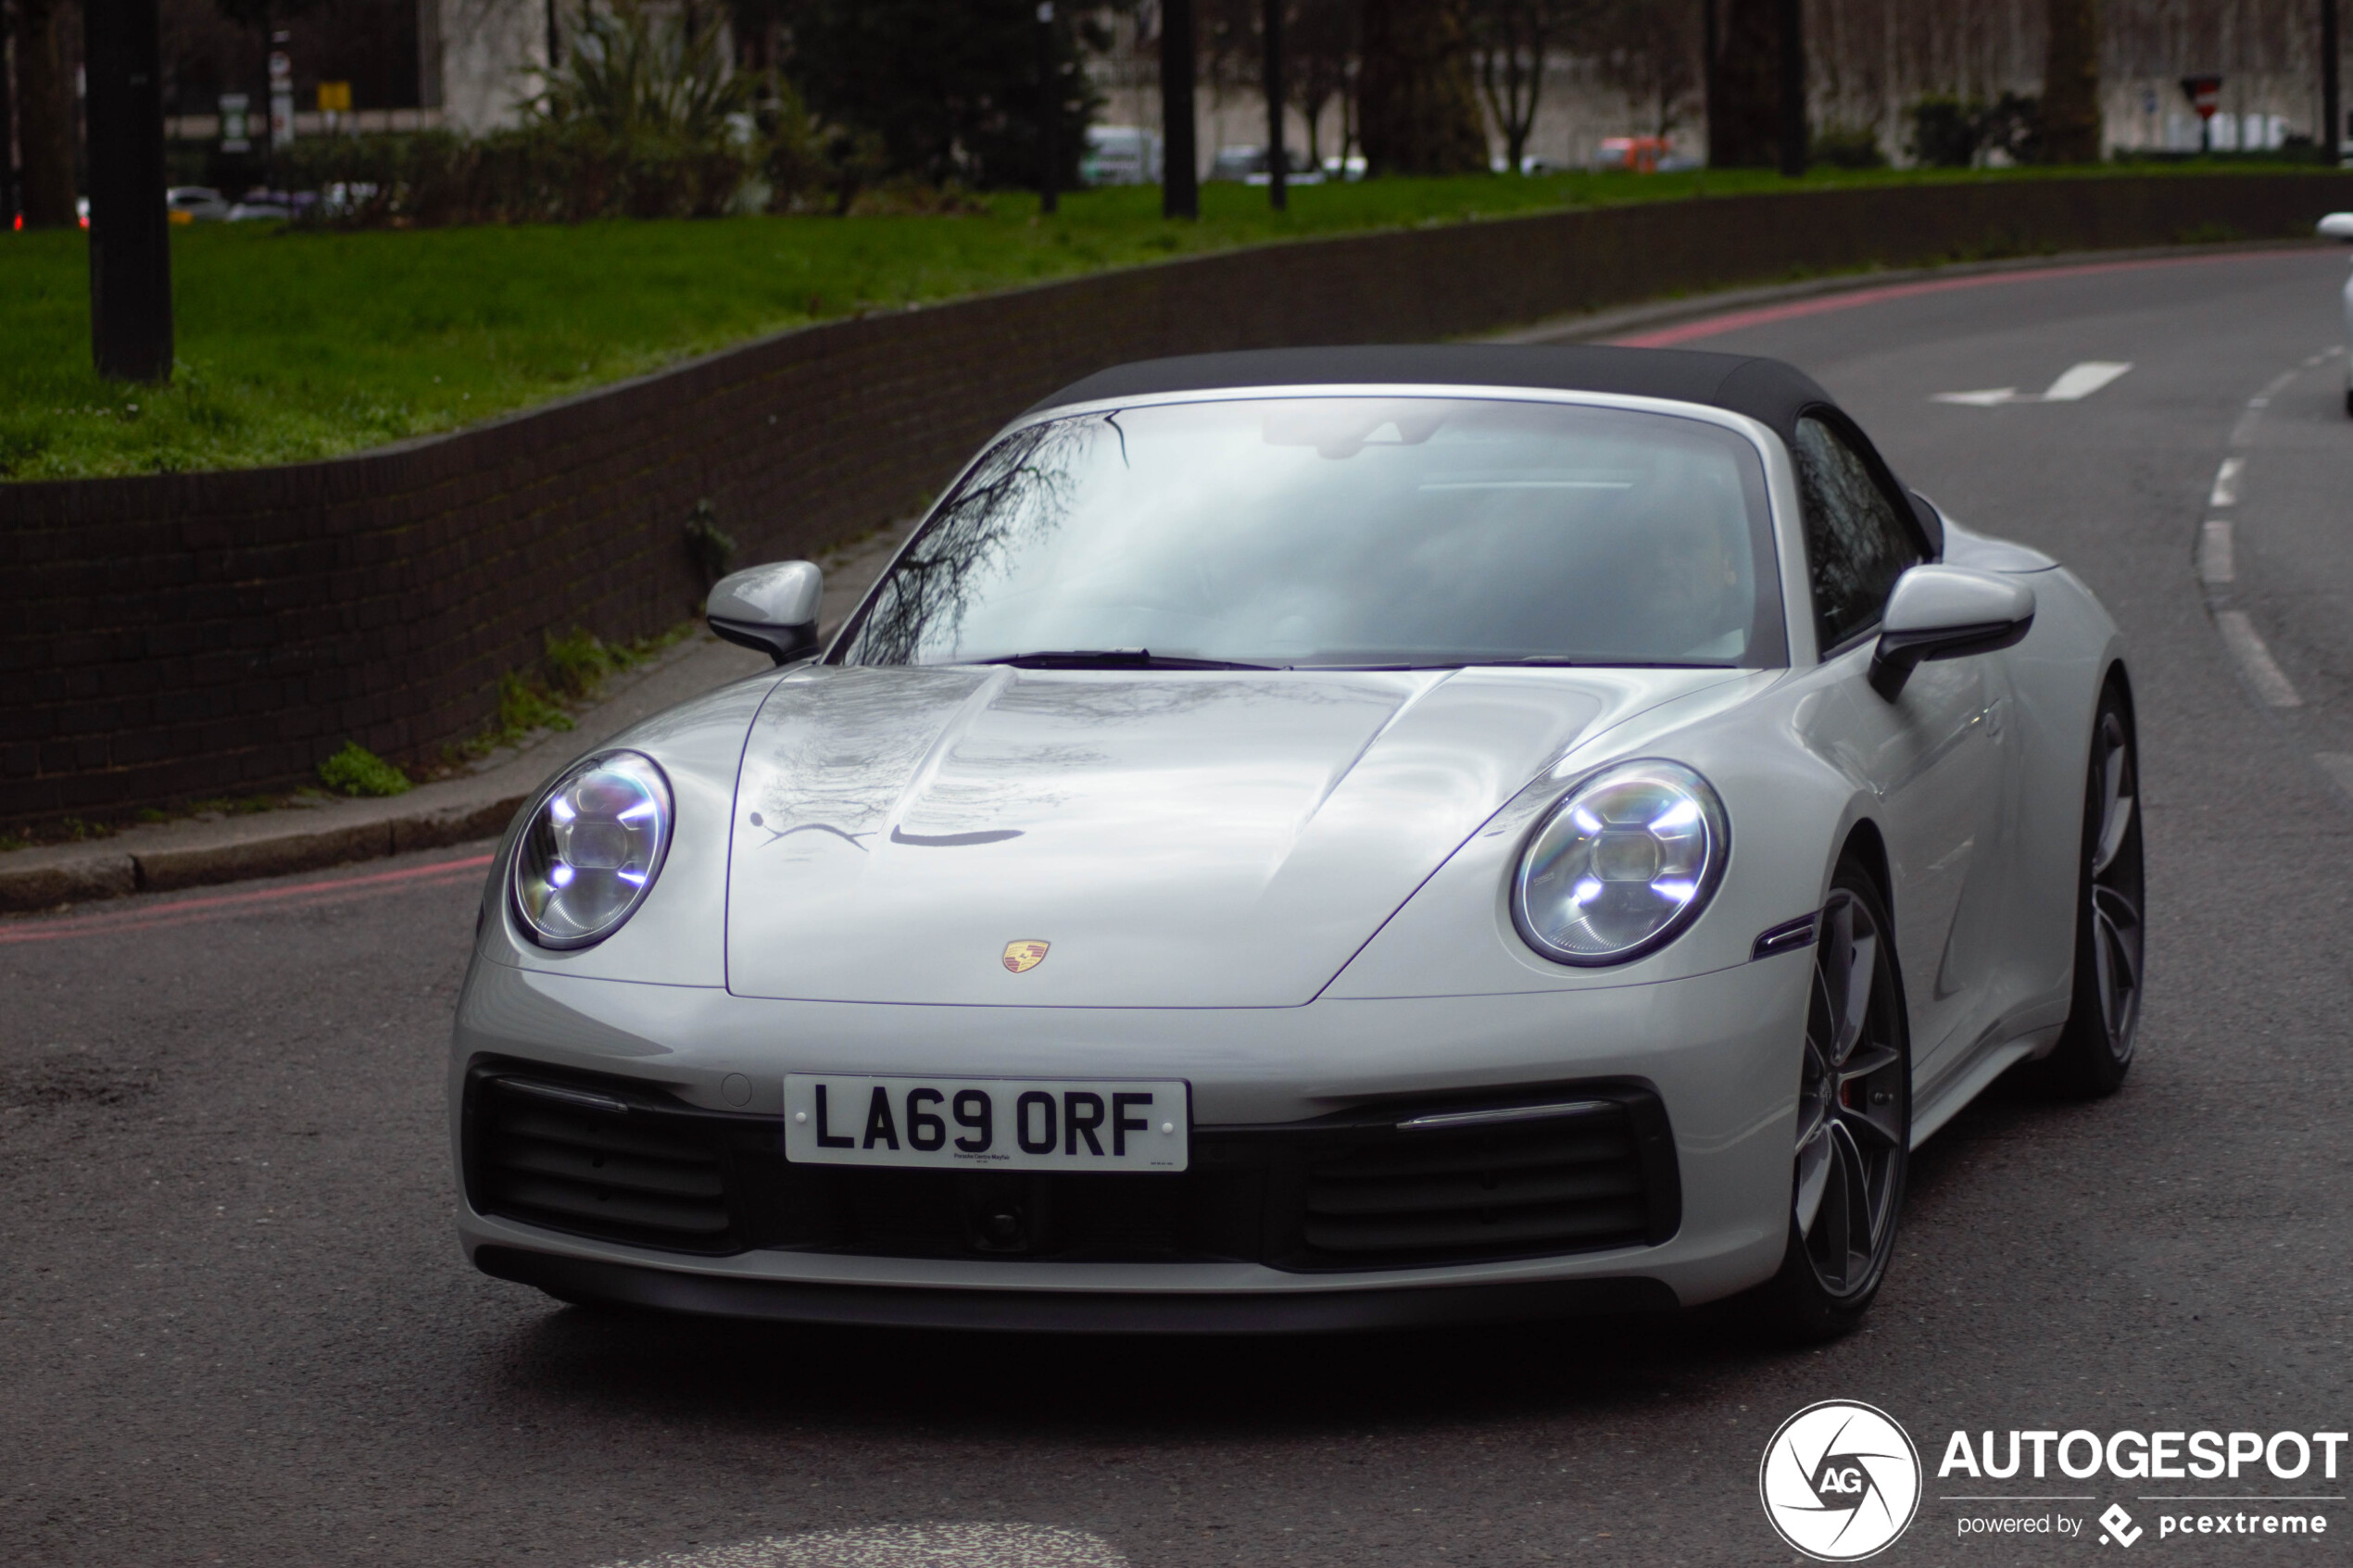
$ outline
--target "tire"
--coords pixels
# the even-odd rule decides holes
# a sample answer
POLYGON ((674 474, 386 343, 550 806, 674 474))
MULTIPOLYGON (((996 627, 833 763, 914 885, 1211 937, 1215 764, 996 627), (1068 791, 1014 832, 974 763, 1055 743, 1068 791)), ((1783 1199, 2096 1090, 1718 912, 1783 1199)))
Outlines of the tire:
POLYGON ((2137 750, 2131 712, 2120 690, 2113 684, 2104 692, 2095 718, 2086 777, 2083 825, 2077 882, 2071 1010, 2057 1045, 2045 1062, 2051 1085, 2071 1096, 2098 1098, 2119 1089, 2133 1061, 2143 987, 2145 881, 2141 813, 2137 809, 2137 750))
POLYGON ((1843 1336, 1859 1323, 1878 1292, 1892 1257, 1908 1169, 1912 1093, 1907 1020, 1890 922, 1881 894, 1867 872, 1851 861, 1840 864, 1820 920, 1802 1064, 1788 1242, 1780 1270, 1758 1293, 1767 1323, 1778 1338, 1817 1344, 1843 1336))
POLYGON ((2346 394, 2346 400, 2347 411, 2349 417, 2353 417, 2353 385, 2348 385, 2346 394))

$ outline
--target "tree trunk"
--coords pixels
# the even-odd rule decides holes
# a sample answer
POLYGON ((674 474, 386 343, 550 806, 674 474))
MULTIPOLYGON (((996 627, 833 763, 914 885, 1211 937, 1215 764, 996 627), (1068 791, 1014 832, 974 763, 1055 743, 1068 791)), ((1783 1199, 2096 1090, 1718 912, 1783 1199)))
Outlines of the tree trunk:
POLYGON ((2099 35, 2096 0, 2048 0, 2048 40, 2043 99, 2045 157, 2054 163, 2094 163, 2102 157, 2102 120, 2099 104, 2099 35))
POLYGON ((1781 97, 1779 0, 1725 0, 1718 56, 1713 63, 1713 92, 1709 108, 1709 163, 1716 167, 1775 167, 1780 153, 1781 97))
POLYGON ((17 100, 25 220, 28 226, 70 227, 77 223, 74 179, 75 106, 70 68, 64 62, 58 14, 64 0, 18 0, 17 100))
POLYGON ((1358 88, 1358 135, 1370 174, 1429 175, 1485 172, 1489 165, 1487 140, 1460 16, 1450 0, 1364 0, 1362 72, 1358 88))

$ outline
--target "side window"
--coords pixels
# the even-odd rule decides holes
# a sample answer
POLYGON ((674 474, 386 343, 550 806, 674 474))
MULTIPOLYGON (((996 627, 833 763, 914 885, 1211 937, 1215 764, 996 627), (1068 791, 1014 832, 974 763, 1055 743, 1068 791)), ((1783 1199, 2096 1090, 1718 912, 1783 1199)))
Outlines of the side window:
POLYGON ((1897 576, 1923 558, 1910 525, 1872 476, 1866 463, 1831 425, 1809 416, 1798 420, 1793 456, 1801 495, 1806 551, 1819 645, 1826 651, 1876 622, 1897 576))

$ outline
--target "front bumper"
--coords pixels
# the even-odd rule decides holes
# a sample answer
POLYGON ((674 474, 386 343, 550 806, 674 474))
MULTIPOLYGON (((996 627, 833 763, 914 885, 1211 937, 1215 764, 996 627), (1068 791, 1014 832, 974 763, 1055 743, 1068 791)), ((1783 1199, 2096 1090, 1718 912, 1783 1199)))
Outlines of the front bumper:
POLYGON ((1680 981, 1554 994, 1323 1002, 1280 1010, 1114 1010, 892 1007, 757 1000, 712 989, 589 981, 479 963, 459 1010, 450 1082, 464 1246, 484 1270, 571 1298, 595 1297, 730 1315, 916 1325, 1166 1331, 1276 1331, 1635 1310, 1718 1298, 1769 1277, 1783 1253, 1807 958, 1788 955, 1680 981), (988 1192, 1035 1211, 1031 1241, 1009 1255, 955 1219, 982 1187, 949 1173, 841 1173, 786 1164, 780 1151, 782 1079, 786 1071, 1186 1078, 1194 1087, 1195 1166, 1183 1176, 1061 1177, 988 1192), (1339 1174, 1391 1192, 1398 1181, 1541 1183, 1579 1198, 1531 1230, 1506 1202, 1480 1238, 1416 1230, 1418 1190, 1390 1203, 1409 1225, 1386 1243, 1336 1242, 1312 1194, 1339 1174), (1524 1127, 1483 1149, 1457 1137, 1433 1166, 1422 1143, 1395 1169, 1401 1110, 1523 1103, 1567 1094, 1607 1105, 1539 1150, 1524 1127), (616 1160, 673 1160, 627 1187, 612 1220, 530 1183, 566 1177, 564 1148, 484 1144, 485 1125, 571 1118, 590 1132, 547 1134, 575 1153, 603 1138, 625 1101, 635 1131, 612 1134, 616 1160), (610 1109, 548 1096, 570 1085, 610 1109))

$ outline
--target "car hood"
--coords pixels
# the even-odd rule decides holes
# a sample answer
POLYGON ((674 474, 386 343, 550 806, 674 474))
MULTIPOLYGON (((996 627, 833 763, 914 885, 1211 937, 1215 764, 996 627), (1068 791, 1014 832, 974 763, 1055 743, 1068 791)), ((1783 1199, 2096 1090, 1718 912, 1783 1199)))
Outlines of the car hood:
POLYGON ((726 936, 727 985, 740 995, 862 1002, 1128 1007, 1299 1005, 1310 1000, 1459 844, 1579 737, 1686 691, 1731 678, 1730 671, 1045 671, 1000 667, 811 668, 779 684, 752 724, 739 777, 730 849, 726 936), (1017 971, 1008 956, 1014 944, 1041 944, 1043 959, 1017 971))

